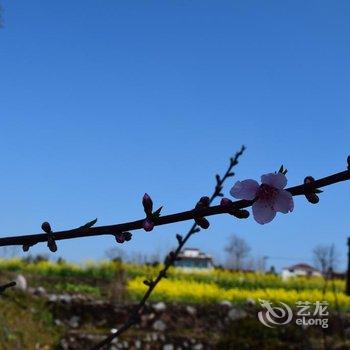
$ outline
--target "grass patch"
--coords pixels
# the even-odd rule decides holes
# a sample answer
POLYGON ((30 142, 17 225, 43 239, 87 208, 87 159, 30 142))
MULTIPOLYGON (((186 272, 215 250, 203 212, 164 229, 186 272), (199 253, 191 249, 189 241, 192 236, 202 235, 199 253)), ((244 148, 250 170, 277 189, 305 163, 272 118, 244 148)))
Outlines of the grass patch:
POLYGON ((10 349, 14 350, 21 349, 42 349, 46 346, 47 349, 53 349, 54 345, 58 343, 60 337, 65 330, 61 327, 54 326, 52 315, 46 307, 44 301, 37 298, 34 298, 27 294, 11 291, 0 297, 0 349, 10 349))

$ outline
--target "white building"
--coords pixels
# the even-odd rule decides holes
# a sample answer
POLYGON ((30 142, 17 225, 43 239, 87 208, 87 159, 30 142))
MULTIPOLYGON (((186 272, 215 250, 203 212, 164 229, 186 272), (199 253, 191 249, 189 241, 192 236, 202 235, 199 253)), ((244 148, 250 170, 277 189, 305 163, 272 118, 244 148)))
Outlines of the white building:
POLYGON ((213 261, 211 256, 206 254, 195 248, 185 248, 184 250, 179 253, 179 256, 180 260, 176 260, 174 264, 175 267, 180 267, 186 269, 192 270, 193 269, 211 269, 215 266, 213 266, 213 261))
POLYGON ((303 276, 322 276, 322 273, 318 270, 310 265, 304 263, 300 263, 298 264, 283 268, 281 275, 283 280, 290 278, 290 277, 303 276))

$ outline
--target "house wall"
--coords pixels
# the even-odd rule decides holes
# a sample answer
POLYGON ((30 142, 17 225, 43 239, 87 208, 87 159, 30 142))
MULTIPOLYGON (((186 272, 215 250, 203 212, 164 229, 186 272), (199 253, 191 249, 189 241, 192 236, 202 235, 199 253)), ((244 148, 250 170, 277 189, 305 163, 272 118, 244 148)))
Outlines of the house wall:
MULTIPOLYGON (((291 272, 291 271, 287 269, 283 269, 281 275, 282 279, 287 279, 291 277, 302 276, 310 276, 310 274, 309 272, 302 269, 296 269, 291 272)), ((311 276, 322 276, 322 274, 320 272, 316 271, 312 271, 311 274, 311 276)))
POLYGON ((212 265, 211 261, 204 259, 198 259, 198 260, 182 258, 181 260, 175 262, 174 266, 178 267, 187 268, 209 268, 213 268, 213 263, 212 265))

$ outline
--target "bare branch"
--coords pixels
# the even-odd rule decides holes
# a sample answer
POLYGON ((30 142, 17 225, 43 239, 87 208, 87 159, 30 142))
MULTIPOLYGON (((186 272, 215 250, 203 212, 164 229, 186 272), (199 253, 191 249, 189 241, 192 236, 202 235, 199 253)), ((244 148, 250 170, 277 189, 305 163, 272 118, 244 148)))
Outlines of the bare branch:
MULTIPOLYGON (((143 297, 127 320, 115 333, 111 334, 90 350, 98 350, 108 345, 132 326, 138 323, 144 306, 153 291, 162 278, 166 277, 167 271, 173 264, 181 250, 192 235, 199 231, 196 220, 184 238, 177 234, 176 237, 178 244, 177 249, 169 253, 166 260, 165 266, 159 273, 155 280, 149 280, 145 281, 148 288, 143 297)), ((247 217, 241 209, 251 206, 255 202, 243 200, 232 202, 225 201, 225 205, 215 206, 217 207, 204 206, 200 208, 199 203, 205 201, 203 196, 198 202, 193 214, 193 211, 175 214, 171 217, 178 215, 188 215, 189 212, 195 216, 191 219, 224 213, 229 213, 238 217, 243 218, 247 217), (223 207, 226 210, 222 211, 223 207)), ((320 187, 328 186, 328 185, 350 179, 350 171, 345 171, 318 180, 308 181, 304 181, 304 184, 287 189, 293 196, 300 195, 307 195, 314 192, 320 187)), ((213 194, 209 200, 209 204, 217 197, 221 197, 221 191, 223 183, 227 178, 232 176, 232 167, 238 163, 238 159, 245 149, 243 147, 242 150, 236 154, 236 158, 231 158, 230 162, 230 166, 223 178, 216 174, 216 179, 217 183, 213 194)))
POLYGON ((16 285, 16 282, 14 281, 8 283, 7 284, 1 285, 0 286, 0 294, 4 292, 5 290, 6 292, 6 289, 13 287, 16 285))
MULTIPOLYGON (((155 280, 149 281, 145 281, 148 288, 143 297, 133 311, 125 323, 118 329, 116 333, 111 334, 93 348, 92 350, 97 350, 109 344, 132 326, 138 322, 144 306, 153 291, 162 278, 166 277, 166 274, 168 270, 173 264, 178 257, 178 255, 186 243, 192 235, 200 231, 196 220, 184 238, 177 233, 176 237, 178 244, 177 249, 169 253, 166 259, 164 268, 160 270, 155 280)), ((230 177, 233 177, 232 168, 238 164, 239 157, 243 154, 246 147, 242 146, 241 150, 236 153, 234 157, 230 159, 230 163, 228 168, 222 178, 218 175, 216 175, 216 185, 213 193, 210 198, 206 197, 202 197, 197 204, 196 207, 208 207, 217 197, 221 197, 221 191, 223 183, 230 177)))
MULTIPOLYGON (((239 218, 246 218, 247 211, 240 211, 241 209, 250 207, 255 201, 239 200, 225 205, 220 205, 196 208, 191 210, 173 214, 162 216, 153 220, 154 226, 160 226, 182 221, 193 220, 210 216, 222 214, 229 214, 234 215, 239 218)), ((145 218, 140 220, 112 225, 96 227, 81 227, 71 230, 55 232, 54 237, 55 241, 69 239, 102 235, 117 235, 126 231, 130 231, 143 229, 145 218)), ((346 170, 323 178, 285 189, 294 196, 303 195, 307 195, 318 190, 318 188, 328 186, 340 182, 350 180, 350 171, 346 170)), ((0 246, 17 245, 21 245, 25 247, 29 247, 40 242, 47 242, 51 234, 43 233, 30 235, 5 237, 0 239, 0 246)), ((231 176, 230 171, 225 174, 223 179, 219 179, 215 191, 215 197, 221 196, 221 191, 223 180, 231 176)))

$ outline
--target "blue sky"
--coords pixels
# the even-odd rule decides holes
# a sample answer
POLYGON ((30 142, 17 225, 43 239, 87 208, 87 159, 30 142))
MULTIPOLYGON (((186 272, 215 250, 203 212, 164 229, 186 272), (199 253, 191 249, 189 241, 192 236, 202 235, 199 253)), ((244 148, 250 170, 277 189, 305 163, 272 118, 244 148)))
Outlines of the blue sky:
MULTIPOLYGON (((247 146, 247 151, 236 170, 236 179, 259 178, 261 174, 277 170, 282 163, 289 169, 288 180, 290 185, 299 184, 306 175, 321 177, 344 169, 349 149, 350 119, 350 21, 350 3, 346 1, 184 1, 3 1, 3 27, 0 31, 0 141, 1 163, 0 236, 40 232, 41 222, 48 220, 56 230, 69 229, 97 217, 100 225, 137 219, 143 216, 141 200, 144 191, 151 195, 156 205, 164 205, 164 214, 191 208, 199 197, 211 193, 214 183, 214 174, 225 170, 228 159, 242 143, 247 146)), ((350 183, 343 183, 326 189, 318 205, 314 206, 301 197, 295 198, 295 212, 287 215, 280 214, 272 223, 260 226, 251 219, 240 221, 228 216, 211 218, 211 229, 194 236, 190 244, 214 255, 218 261, 225 261, 223 250, 230 235, 234 233, 246 238, 255 256, 269 256, 268 264, 279 267, 310 258, 314 245, 336 243, 342 267, 346 257, 346 239, 350 234, 348 218, 350 183), (276 258, 295 258, 290 261, 276 258)), ((132 241, 120 247, 126 252, 163 253, 175 244, 175 232, 184 233, 189 226, 189 222, 158 228, 151 233, 136 231, 132 241)), ((106 249, 116 245, 110 236, 59 242, 59 255, 74 261, 102 258, 106 249)), ((33 253, 47 251, 46 245, 32 248, 33 253)), ((225 187, 226 195, 235 180, 225 187)))

